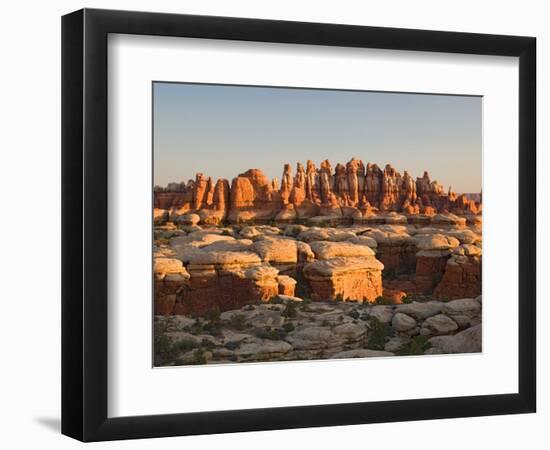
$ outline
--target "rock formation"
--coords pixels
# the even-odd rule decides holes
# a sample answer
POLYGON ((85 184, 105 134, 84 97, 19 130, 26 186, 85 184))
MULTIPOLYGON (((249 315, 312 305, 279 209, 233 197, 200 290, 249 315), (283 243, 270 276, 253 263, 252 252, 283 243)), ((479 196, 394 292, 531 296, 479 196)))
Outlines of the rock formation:
POLYGON ((432 301, 425 303, 414 302, 400 305, 372 305, 364 303, 335 302, 331 303, 303 302, 298 298, 279 294, 271 304, 256 304, 223 312, 213 319, 184 315, 155 317, 155 335, 165 337, 164 342, 170 343, 173 351, 155 353, 155 366, 222 363, 377 357, 405 355, 459 353, 476 353, 482 351, 481 318, 481 297, 460 299, 448 302, 432 301))
POLYGON ((481 213, 481 195, 476 196, 479 202, 464 194, 458 195, 449 188, 447 193, 439 182, 431 179, 427 172, 414 180, 406 170, 402 175, 388 164, 382 169, 375 164, 366 163, 354 158, 345 164, 337 164, 333 167, 329 160, 322 161, 318 169, 310 159, 305 166, 298 162, 294 178, 290 164, 284 165, 280 186, 276 179, 270 181, 260 169, 250 169, 233 179, 230 186, 227 180, 222 179, 215 181, 201 173, 186 183, 171 183, 166 187, 154 187, 154 206, 159 212, 154 216, 157 221, 166 216, 160 211, 167 210, 168 218, 192 212, 198 214, 203 224, 214 225, 227 221, 231 223, 264 223, 272 221, 291 222, 297 219, 308 219, 319 216, 358 220, 376 214, 390 212, 400 212, 409 216, 422 215, 431 216, 443 212, 474 215, 481 213))

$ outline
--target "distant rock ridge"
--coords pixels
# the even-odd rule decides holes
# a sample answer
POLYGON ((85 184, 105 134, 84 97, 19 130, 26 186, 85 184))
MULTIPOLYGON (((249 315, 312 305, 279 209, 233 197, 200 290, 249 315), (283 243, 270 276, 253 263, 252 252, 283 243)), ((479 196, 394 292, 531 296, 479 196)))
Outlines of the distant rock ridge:
POLYGON ((203 224, 217 225, 225 221, 232 223, 263 222, 289 222, 321 216, 326 217, 359 219, 389 212, 399 212, 404 214, 433 216, 437 213, 450 213, 475 215, 482 212, 481 193, 478 200, 467 194, 456 195, 450 187, 446 193, 442 184, 430 178, 428 172, 415 179, 405 170, 402 175, 389 164, 382 169, 377 165, 352 158, 346 165, 339 163, 333 168, 329 160, 322 161, 318 169, 310 159, 305 166, 298 162, 294 176, 290 164, 285 164, 280 185, 277 179, 269 180, 260 169, 250 169, 234 178, 231 182, 222 178, 215 181, 201 173, 186 183, 169 183, 167 187, 154 186, 154 199, 155 217, 177 218, 192 213, 197 214, 203 224))

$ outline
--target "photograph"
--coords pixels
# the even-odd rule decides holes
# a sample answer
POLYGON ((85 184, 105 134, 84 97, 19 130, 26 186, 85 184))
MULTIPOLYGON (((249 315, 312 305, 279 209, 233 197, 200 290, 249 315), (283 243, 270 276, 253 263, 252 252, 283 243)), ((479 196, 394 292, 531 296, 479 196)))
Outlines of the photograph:
POLYGON ((473 96, 278 87, 154 82, 152 88, 153 114, 153 186, 154 367, 165 366, 338 359, 482 352, 482 96, 473 96))

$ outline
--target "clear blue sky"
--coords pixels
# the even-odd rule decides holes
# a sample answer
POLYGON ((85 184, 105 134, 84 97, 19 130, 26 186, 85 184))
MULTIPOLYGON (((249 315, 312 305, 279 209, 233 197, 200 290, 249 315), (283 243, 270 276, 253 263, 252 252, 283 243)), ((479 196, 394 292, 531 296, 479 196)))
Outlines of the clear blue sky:
POLYGON ((154 183, 163 186, 172 181, 187 181, 199 171, 216 179, 222 177, 229 180, 250 168, 260 168, 270 178, 277 177, 280 181, 284 163, 290 162, 295 173, 296 162, 312 159, 318 167, 321 161, 328 158, 334 167, 337 162, 345 163, 353 157, 382 166, 389 162, 399 171, 408 170, 411 175, 420 177, 425 169, 447 189, 450 184, 455 192, 479 192, 481 188, 482 99, 478 97, 305 89, 166 83, 155 82, 154 87, 154 183))

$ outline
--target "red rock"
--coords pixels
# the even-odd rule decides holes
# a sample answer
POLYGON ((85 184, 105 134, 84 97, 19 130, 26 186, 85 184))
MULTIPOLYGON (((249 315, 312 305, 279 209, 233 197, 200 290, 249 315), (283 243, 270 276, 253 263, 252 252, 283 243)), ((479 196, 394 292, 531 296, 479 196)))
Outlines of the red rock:
POLYGON ((386 299, 390 300, 395 304, 400 304, 402 303, 402 299, 406 297, 407 293, 403 291, 384 287, 382 296, 386 299))
MULTIPOLYGON (((320 215, 351 217, 357 222, 363 216, 377 215, 379 211, 393 211, 406 213, 410 218, 422 214, 427 217, 446 212, 474 217, 481 213, 481 194, 478 201, 474 201, 464 194, 458 195, 450 188, 445 193, 442 184, 431 180, 427 172, 414 181, 407 171, 400 173, 388 164, 382 170, 375 164, 364 165, 362 161, 353 158, 345 164, 337 164, 334 168, 328 160, 322 161, 318 169, 312 161, 307 161, 306 168, 298 162, 294 178, 290 165, 285 163, 280 188, 276 180, 271 181, 258 169, 250 169, 233 179, 231 186, 224 180, 214 181, 199 172, 189 183, 170 183, 167 188, 155 187, 153 208, 169 210, 175 209, 181 214, 188 212, 196 213, 205 218, 207 224, 217 224, 227 219, 231 222, 270 221, 283 209, 296 211, 296 219, 306 219, 320 215)), ((286 220, 293 220, 290 214, 286 220)))
POLYGON ((432 257, 424 256, 417 256, 416 265, 416 271, 415 280, 417 291, 424 294, 431 294, 434 287, 439 283, 442 278, 448 256, 436 256, 432 257))
POLYGON ((278 286, 278 292, 280 295, 295 296, 295 289, 297 282, 292 278, 288 276, 282 275, 277 276, 278 286))
POLYGON ((395 291, 400 291, 404 292, 408 295, 409 294, 416 293, 416 286, 415 282, 411 279, 392 279, 390 280, 384 280, 384 289, 388 288, 395 291))
POLYGON ((368 257, 338 257, 333 259, 316 261, 305 264, 303 273, 311 289, 311 296, 313 300, 334 300, 338 298, 345 300, 350 299, 360 301, 373 301, 382 295, 382 279, 381 272, 384 266, 372 256, 368 257))
MULTIPOLYGON (((285 280, 280 283, 277 277, 278 270, 268 266, 253 266, 247 269, 235 269, 234 264, 227 267, 223 265, 208 265, 189 265, 189 272, 191 276, 187 285, 182 288, 178 294, 176 303, 173 310, 173 314, 196 315, 201 315, 214 308, 218 308, 222 311, 238 309, 247 304, 256 303, 269 300, 280 293, 280 284, 285 285, 285 280)), ((286 292, 291 292, 290 282, 286 279, 286 292)))
POLYGON ((444 273, 440 283, 435 288, 433 294, 434 298, 438 299, 449 300, 463 298, 471 298, 476 297, 481 294, 482 279, 481 262, 481 258, 477 256, 454 256, 449 259, 446 265, 444 273))

